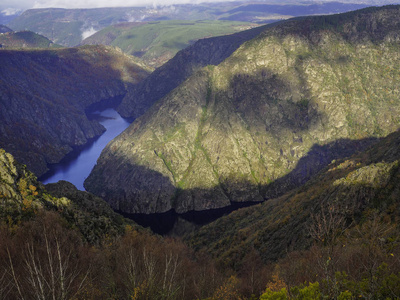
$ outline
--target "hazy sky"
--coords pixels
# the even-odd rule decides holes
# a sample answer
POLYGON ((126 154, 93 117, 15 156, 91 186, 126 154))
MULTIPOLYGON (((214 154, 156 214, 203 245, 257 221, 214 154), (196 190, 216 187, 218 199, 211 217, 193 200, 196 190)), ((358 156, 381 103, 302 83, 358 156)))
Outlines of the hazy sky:
POLYGON ((227 0, 112 0, 114 1, 106 0, 0 0, 0 9, 3 13, 8 12, 11 14, 17 9, 22 9, 24 10, 32 8, 46 8, 50 7, 65 8, 85 8, 108 7, 147 6, 158 5, 158 6, 174 4, 194 3, 211 2, 222 2, 227 0))

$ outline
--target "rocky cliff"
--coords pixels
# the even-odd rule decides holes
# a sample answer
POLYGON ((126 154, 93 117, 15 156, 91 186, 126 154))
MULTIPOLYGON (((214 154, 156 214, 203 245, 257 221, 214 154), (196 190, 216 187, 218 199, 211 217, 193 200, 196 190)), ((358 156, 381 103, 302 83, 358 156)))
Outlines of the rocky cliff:
POLYGON ((146 71, 135 63, 126 55, 110 47, 100 46, 87 46, 79 48, 48 50, 0 50, 0 146, 10 152, 21 162, 25 164, 38 176, 42 175, 47 169, 47 164, 59 162, 75 146, 82 145, 103 132, 104 128, 98 123, 87 118, 85 110, 94 104, 112 98, 116 100, 124 96, 128 86, 136 84, 148 75, 146 71))
POLYGON ((92 173, 85 183, 87 189, 103 197, 116 209, 131 213, 136 212, 147 213, 162 212, 174 209, 178 212, 226 207, 233 202, 262 201, 279 195, 303 183, 332 160, 349 155, 368 146, 375 138, 384 136, 398 129, 400 108, 399 75, 400 10, 398 5, 380 8, 372 8, 340 15, 312 17, 289 21, 265 30, 255 38, 244 43, 231 55, 217 66, 209 66, 191 76, 181 85, 151 107, 149 111, 137 120, 121 135, 106 147, 92 173))

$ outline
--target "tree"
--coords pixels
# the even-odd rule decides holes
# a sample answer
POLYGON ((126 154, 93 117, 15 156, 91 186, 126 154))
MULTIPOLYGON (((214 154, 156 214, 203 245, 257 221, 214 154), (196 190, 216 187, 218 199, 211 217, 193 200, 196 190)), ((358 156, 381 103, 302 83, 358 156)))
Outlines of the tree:
POLYGON ((7 249, 8 262, 7 271, 11 276, 14 290, 13 293, 22 299, 49 299, 58 300, 69 299, 78 293, 84 286, 90 272, 91 266, 90 262, 85 254, 89 249, 83 246, 79 237, 74 231, 66 229, 62 224, 62 220, 57 214, 48 212, 43 212, 33 221, 28 222, 20 228, 13 240, 8 242, 7 249))

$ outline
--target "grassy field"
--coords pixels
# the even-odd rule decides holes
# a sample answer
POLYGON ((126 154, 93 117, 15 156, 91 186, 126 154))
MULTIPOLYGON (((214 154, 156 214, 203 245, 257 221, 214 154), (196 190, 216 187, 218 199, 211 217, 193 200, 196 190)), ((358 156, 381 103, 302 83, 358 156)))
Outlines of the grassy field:
POLYGON ((180 50, 195 42, 198 39, 229 34, 247 29, 257 26, 251 23, 224 21, 156 21, 147 23, 123 23, 110 26, 98 32, 84 40, 82 44, 101 44, 110 45, 121 48, 124 52, 141 58, 148 64, 153 67, 158 67, 174 56, 180 50))

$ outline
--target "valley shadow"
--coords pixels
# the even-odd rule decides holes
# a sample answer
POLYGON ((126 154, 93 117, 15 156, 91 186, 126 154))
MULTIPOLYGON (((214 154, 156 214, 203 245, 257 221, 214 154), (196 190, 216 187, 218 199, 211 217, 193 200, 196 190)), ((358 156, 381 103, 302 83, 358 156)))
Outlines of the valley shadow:
POLYGON ((261 192, 265 200, 278 197, 291 190, 304 184, 320 171, 330 164, 333 160, 342 159, 353 155, 358 152, 363 151, 380 140, 381 139, 372 137, 358 140, 344 139, 340 139, 325 145, 314 144, 308 153, 299 160, 295 168, 288 174, 275 180, 271 183, 261 187, 261 192))
MULTIPOLYGON (((341 139, 325 145, 314 145, 307 155, 301 158, 294 169, 288 174, 278 179, 267 185, 258 186, 261 197, 265 201, 282 195, 304 184, 320 171, 327 166, 334 160, 341 159, 349 157, 358 152, 366 149, 380 140, 376 138, 367 138, 359 140, 341 139)), ((178 213, 173 209, 163 213, 143 214, 137 214, 126 213, 117 210, 117 212, 145 227, 149 227, 153 232, 164 235, 172 234, 173 235, 186 233, 194 229, 212 222, 240 208, 251 206, 260 203, 256 198, 252 201, 242 202, 235 202, 231 196, 236 192, 234 191, 228 194, 225 194, 230 201, 230 205, 220 208, 199 211, 191 210, 185 213, 178 213)), ((165 189, 171 191, 165 195, 172 195, 171 189, 175 189, 175 195, 177 190, 167 178, 159 173, 142 167, 134 166, 135 171, 130 174, 140 172, 141 181, 146 194, 159 193, 160 187, 156 188, 152 185, 162 177, 164 179, 162 185, 165 189), (155 177, 159 178, 151 184, 145 179, 155 177)), ((217 196, 213 197, 213 191, 204 189, 190 189, 185 193, 195 195, 208 195, 207 202, 218 201, 217 196)), ((225 188, 221 185, 214 188, 214 191, 218 189, 223 190, 225 188)), ((254 184, 247 182, 249 186, 249 188, 254 188, 254 184)), ((138 188, 141 184, 141 182, 136 182, 138 188)), ((173 203, 174 195, 170 201, 173 203)), ((239 185, 243 186, 244 182, 239 185)))
POLYGON ((116 210, 121 215, 134 221, 138 224, 146 228, 150 228, 155 233, 163 235, 181 235, 188 232, 188 228, 197 228, 212 222, 240 208, 248 207, 260 202, 233 202, 231 205, 221 208, 198 211, 191 211, 184 213, 178 213, 173 209, 163 213, 145 214, 131 214, 116 210))
POLYGON ((264 68, 250 74, 242 73, 236 74, 232 79, 227 90, 218 91, 223 94, 230 93, 229 100, 233 104, 234 113, 239 114, 250 130, 254 128, 260 133, 267 132, 270 134, 279 136, 283 130, 289 129, 292 133, 296 134, 301 132, 310 128, 319 121, 325 119, 325 113, 319 108, 318 103, 314 102, 306 80, 303 78, 303 74, 294 69, 292 71, 296 76, 300 78, 299 82, 291 82, 281 76, 268 68, 264 68))
POLYGON ((119 95, 117 96, 101 100, 92 104, 85 108, 85 113, 89 120, 92 120, 97 118, 92 114, 95 112, 104 110, 110 108, 114 108, 114 109, 120 104, 122 100, 125 95, 119 95))

